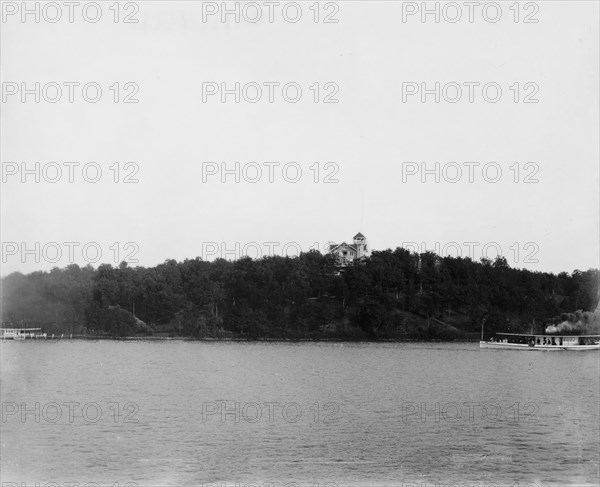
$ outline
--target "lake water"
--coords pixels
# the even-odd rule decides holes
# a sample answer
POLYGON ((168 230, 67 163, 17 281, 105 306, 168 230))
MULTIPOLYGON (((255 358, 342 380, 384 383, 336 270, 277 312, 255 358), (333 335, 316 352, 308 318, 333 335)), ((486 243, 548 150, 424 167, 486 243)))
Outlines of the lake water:
POLYGON ((9 482, 28 485, 71 482, 134 487, 184 485, 270 487, 352 486, 515 485, 599 485, 599 354, 595 352, 533 352, 481 350, 473 343, 355 343, 125 342, 28 342, 1 343, 2 386, 1 463, 3 485, 9 482))

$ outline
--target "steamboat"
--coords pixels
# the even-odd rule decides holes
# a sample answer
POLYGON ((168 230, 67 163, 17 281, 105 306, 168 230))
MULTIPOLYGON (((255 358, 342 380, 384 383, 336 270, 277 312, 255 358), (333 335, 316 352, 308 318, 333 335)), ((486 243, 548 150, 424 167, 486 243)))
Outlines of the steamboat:
POLYGON ((600 335, 556 335, 534 334, 498 333, 488 340, 480 340, 480 348, 491 349, 537 350, 540 351, 577 351, 600 350, 600 335))

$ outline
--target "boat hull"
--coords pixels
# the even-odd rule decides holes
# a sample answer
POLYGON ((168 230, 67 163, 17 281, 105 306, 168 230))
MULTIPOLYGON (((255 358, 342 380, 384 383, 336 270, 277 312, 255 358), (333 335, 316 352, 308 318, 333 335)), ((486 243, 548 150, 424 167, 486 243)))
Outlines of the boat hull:
POLYGON ((531 346, 527 344, 513 343, 496 342, 480 341, 480 348, 491 349, 502 349, 542 351, 579 351, 600 350, 600 343, 596 344, 586 345, 539 345, 531 346))

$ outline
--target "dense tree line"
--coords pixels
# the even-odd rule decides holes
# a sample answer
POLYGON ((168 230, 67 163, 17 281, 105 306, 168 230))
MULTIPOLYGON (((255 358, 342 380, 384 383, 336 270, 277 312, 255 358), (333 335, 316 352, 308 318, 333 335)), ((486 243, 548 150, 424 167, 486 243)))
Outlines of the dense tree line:
POLYGON ((505 259, 473 261, 468 258, 440 257, 430 252, 418 254, 397 247, 397 250, 375 251, 363 264, 340 269, 333 257, 312 251, 293 258, 275 256, 254 260, 246 257, 232 262, 221 259, 210 262, 197 258, 179 262, 168 260, 155 267, 129 267, 125 262, 117 267, 105 264, 96 268, 73 265, 48 272, 14 273, 2 279, 2 319, 4 323, 53 323, 76 333, 97 332, 109 336, 164 334, 176 336, 262 338, 450 339, 477 336, 483 323, 487 334, 497 331, 520 332, 542 332, 546 326, 574 318, 593 327, 599 327, 591 314, 575 315, 576 310, 588 311, 597 305, 600 273, 597 269, 556 274, 510 268, 505 259))

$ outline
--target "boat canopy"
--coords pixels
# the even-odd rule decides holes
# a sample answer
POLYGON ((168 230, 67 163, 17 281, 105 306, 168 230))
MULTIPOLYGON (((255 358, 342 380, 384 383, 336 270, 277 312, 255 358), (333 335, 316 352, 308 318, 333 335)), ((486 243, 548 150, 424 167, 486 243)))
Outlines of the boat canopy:
POLYGON ((0 331, 42 331, 42 329, 40 328, 0 328, 0 331))
POLYGON ((543 334, 528 334, 508 333, 496 333, 496 335, 511 336, 534 337, 573 337, 592 338, 596 338, 600 337, 600 335, 565 335, 543 334))

